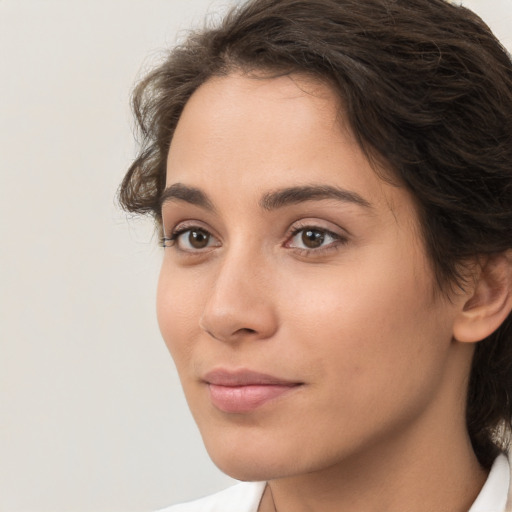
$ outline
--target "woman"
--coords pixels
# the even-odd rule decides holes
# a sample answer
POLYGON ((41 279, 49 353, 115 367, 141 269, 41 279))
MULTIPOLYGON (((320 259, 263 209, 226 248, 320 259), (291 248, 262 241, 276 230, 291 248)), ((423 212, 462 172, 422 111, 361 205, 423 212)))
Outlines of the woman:
POLYGON ((508 495, 510 470, 505 451, 511 426, 512 348, 512 63, 483 21, 468 10, 440 0, 253 0, 227 16, 219 27, 193 35, 138 86, 133 101, 144 139, 141 152, 123 180, 119 198, 127 210, 153 214, 161 231, 164 250, 157 305, 160 328, 176 364, 186 396, 210 456, 222 471, 247 483, 193 503, 172 507, 168 511, 437 511, 503 512, 512 508, 508 495))

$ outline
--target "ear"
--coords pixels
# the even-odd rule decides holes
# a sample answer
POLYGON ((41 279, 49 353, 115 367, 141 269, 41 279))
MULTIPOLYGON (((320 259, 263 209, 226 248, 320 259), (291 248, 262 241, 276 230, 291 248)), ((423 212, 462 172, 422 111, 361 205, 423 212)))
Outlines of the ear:
POLYGON ((495 331, 504 321, 512 310, 512 250, 506 252, 487 256, 479 262, 473 276, 474 278, 473 285, 467 292, 469 296, 456 317, 453 328, 453 337, 460 342, 477 342, 483 340, 495 331))

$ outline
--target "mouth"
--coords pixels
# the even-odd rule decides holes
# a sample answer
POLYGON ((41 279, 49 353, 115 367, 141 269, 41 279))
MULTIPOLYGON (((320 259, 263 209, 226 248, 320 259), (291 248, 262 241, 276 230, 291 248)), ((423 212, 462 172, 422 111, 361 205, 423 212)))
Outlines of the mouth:
POLYGON ((208 385, 211 402, 219 410, 226 413, 247 413, 259 408, 271 401, 301 387, 304 383, 286 380, 266 374, 245 370, 234 371, 222 370, 216 370, 206 374, 203 378, 204 382, 208 385))

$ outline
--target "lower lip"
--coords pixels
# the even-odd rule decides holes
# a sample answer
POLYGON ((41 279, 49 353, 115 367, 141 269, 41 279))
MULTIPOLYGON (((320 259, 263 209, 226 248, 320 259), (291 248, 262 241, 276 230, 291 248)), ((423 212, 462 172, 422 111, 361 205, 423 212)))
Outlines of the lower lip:
POLYGON ((243 413, 252 411, 262 406, 268 402, 298 388, 299 384, 295 385, 253 385, 231 386, 225 386, 209 384, 210 397, 214 406, 220 410, 227 413, 243 413))

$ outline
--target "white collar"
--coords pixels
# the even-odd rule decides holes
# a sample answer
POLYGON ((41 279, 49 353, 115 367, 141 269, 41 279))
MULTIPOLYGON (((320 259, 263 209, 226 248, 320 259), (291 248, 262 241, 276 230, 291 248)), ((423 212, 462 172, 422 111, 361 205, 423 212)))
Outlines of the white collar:
POLYGON ((495 459, 488 477, 483 487, 476 500, 468 512, 505 512, 505 509, 510 482, 510 468, 508 460, 506 456, 502 454, 495 459))

